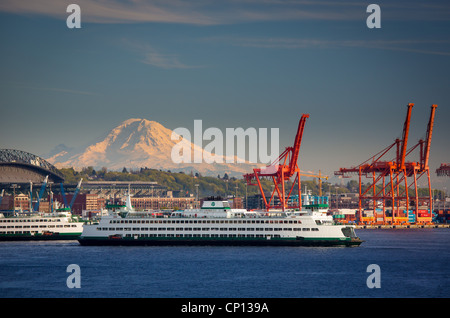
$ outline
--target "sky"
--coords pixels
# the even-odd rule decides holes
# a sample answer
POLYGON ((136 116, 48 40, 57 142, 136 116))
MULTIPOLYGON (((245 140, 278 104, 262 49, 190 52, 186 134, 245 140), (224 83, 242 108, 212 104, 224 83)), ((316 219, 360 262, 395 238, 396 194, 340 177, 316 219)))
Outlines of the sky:
POLYGON ((434 188, 450 187, 449 178, 438 178, 434 172, 441 163, 450 162, 450 75, 450 3, 446 1, 376 1, 380 8, 381 28, 368 28, 366 21, 371 13, 366 12, 369 2, 360 1, 258 0, 187 1, 175 0, 146 1, 28 0, 1 0, 0 5, 0 148, 18 149, 40 155, 46 154, 59 144, 77 148, 89 143, 129 118, 143 118, 156 121, 171 129, 185 127, 193 131, 194 120, 202 119, 204 128, 279 128, 281 150, 293 144, 299 120, 303 113, 310 114, 305 127, 299 158, 300 170, 330 175, 332 182, 348 182, 333 177, 333 173, 341 167, 356 166, 401 137, 408 102, 414 104, 411 121, 409 146, 425 136, 431 105, 438 104, 429 159, 434 188), (70 3, 77 3, 81 10, 81 28, 68 29, 66 22, 70 14, 66 10, 70 3))

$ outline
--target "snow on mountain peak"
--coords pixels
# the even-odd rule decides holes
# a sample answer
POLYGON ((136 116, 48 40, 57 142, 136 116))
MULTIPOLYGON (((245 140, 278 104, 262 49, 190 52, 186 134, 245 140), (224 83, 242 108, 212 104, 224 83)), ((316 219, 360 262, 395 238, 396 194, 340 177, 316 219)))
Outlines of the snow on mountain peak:
MULTIPOLYGON (((158 169, 169 169, 175 171, 197 171, 205 175, 209 174, 215 176, 219 173, 227 173, 233 175, 240 175, 251 170, 255 166, 248 164, 230 164, 184 163, 178 164, 173 162, 171 158, 171 152, 174 145, 179 142, 171 139, 172 131, 157 122, 139 118, 131 118, 124 121, 114 128, 107 134, 106 138, 98 142, 93 143, 80 151, 67 152, 51 156, 53 157, 48 160, 58 167, 69 167, 80 168, 90 166, 97 168, 106 167, 113 170, 123 169, 123 167, 132 168, 137 168, 146 167, 158 169)), ((199 151, 203 151, 203 157, 213 155, 207 152, 200 147, 184 140, 189 143, 193 152, 199 151)))

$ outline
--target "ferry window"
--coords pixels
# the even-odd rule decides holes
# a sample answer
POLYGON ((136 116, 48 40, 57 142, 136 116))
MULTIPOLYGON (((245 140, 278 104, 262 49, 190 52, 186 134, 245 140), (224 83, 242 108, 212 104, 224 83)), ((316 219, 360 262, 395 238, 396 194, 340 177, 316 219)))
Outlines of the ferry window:
POLYGON ((273 231, 273 228, 265 228, 266 231, 273 231))
POLYGON ((306 231, 310 231, 310 229, 308 228, 304 228, 301 230, 306 231))
POLYGON ((317 228, 313 228, 310 230, 315 231, 319 231, 319 229, 317 228))

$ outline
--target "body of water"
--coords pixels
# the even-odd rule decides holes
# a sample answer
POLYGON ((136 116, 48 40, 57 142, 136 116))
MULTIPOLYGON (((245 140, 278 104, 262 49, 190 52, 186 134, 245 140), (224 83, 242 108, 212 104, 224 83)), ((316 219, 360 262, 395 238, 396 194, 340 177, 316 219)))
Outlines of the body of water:
POLYGON ((135 297, 156 298, 288 298, 321 297, 415 297, 438 298, 450 296, 450 229, 369 229, 356 231, 365 242, 359 247, 162 247, 98 247, 80 246, 77 241, 41 242, 0 242, 0 297, 20 298, 25 297, 73 297, 108 298, 112 297, 127 298, 135 297), (79 265, 80 288, 69 288, 66 281, 73 272, 67 272, 67 267, 71 264, 79 265), (378 264, 380 288, 368 288, 367 279, 373 273, 366 270, 370 264, 378 264))

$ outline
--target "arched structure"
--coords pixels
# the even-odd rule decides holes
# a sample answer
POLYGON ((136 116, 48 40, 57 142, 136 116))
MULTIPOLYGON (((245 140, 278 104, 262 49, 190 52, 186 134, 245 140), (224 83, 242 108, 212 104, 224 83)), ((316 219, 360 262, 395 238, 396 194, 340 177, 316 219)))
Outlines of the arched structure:
POLYGON ((52 165, 42 158, 33 154, 19 150, 11 149, 0 149, 0 183, 26 183, 30 182, 37 183, 41 183, 48 174, 48 181, 56 183, 60 183, 64 181, 64 176, 52 165))

